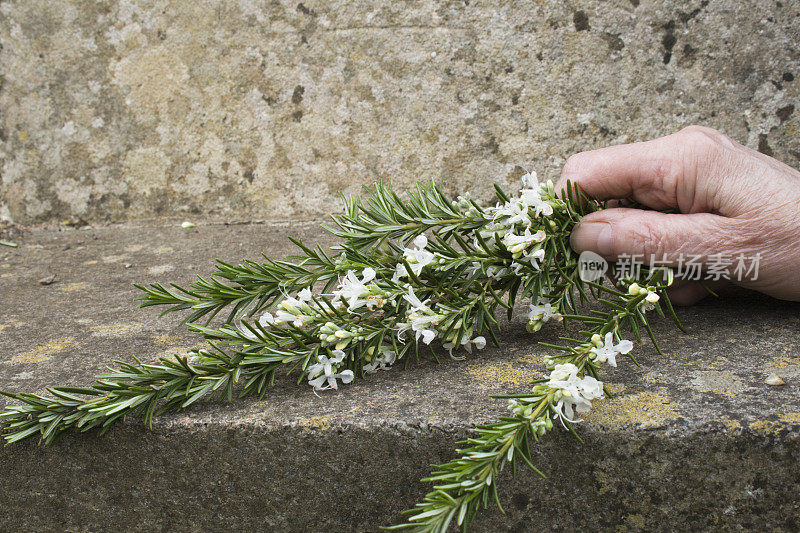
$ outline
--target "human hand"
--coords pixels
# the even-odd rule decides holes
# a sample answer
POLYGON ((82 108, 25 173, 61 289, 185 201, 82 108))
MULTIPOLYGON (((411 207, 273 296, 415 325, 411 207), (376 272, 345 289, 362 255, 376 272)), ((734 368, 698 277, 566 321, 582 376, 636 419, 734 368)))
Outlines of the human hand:
MULTIPOLYGON (((760 254, 758 277, 732 281, 738 285, 786 300, 800 300, 800 172, 781 162, 739 144, 716 130, 691 125, 675 134, 645 142, 615 146, 575 154, 567 160, 555 190, 563 191, 569 179, 586 195, 598 199, 633 200, 656 210, 673 209, 677 214, 626 208, 610 208, 587 215, 574 229, 570 244, 577 251, 591 250, 612 261, 625 254, 638 255, 647 265, 653 255, 660 265, 678 266, 681 257, 700 256, 697 262, 708 266, 714 254, 723 254, 734 259, 741 254, 750 259, 760 254)), ((700 299, 708 293, 697 281, 677 283, 669 295, 677 303, 687 305, 700 299)))

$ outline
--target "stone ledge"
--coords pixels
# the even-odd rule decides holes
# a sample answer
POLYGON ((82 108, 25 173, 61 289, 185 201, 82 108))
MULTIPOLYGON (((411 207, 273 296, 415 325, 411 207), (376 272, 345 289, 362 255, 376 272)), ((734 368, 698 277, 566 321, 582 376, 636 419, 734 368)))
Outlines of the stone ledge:
POLYGON ((693 123, 715 127, 739 141, 796 167, 800 162, 800 3, 788 0, 621 0, 466 2, 370 0, 217 1, 209 3, 174 0, 96 3, 76 0, 52 2, 3 2, 0 24, 0 60, 5 76, 0 91, 0 152, 0 216, 22 222, 71 220, 118 220, 178 212, 229 213, 257 217, 323 216, 339 208, 338 192, 357 193, 362 185, 389 178, 402 189, 429 177, 442 181, 448 193, 470 192, 485 202, 494 200, 493 181, 515 188, 524 166, 556 180, 566 157, 578 151, 667 135, 693 123))
MULTIPOLYGON (((263 401, 248 399, 226 404, 208 402, 186 412, 160 418, 151 432, 130 421, 102 437, 68 434, 57 447, 42 450, 30 443, 1 450, 0 529, 68 530, 129 529, 195 530, 200 529, 375 530, 377 525, 392 523, 426 491, 418 482, 431 464, 451 458, 454 442, 467 435, 470 427, 504 413, 503 402, 487 398, 488 393, 522 391, 545 353, 517 320, 507 325, 504 345, 460 363, 445 358, 439 365, 427 357, 403 370, 384 372, 320 397, 289 379, 279 382, 263 401)), ((800 523, 800 401, 796 389, 800 374, 800 306, 745 294, 679 311, 691 333, 682 334, 664 320, 655 327, 666 356, 660 357, 647 342, 636 348, 641 369, 625 363, 605 378, 619 394, 598 404, 581 428, 583 447, 563 433, 547 439, 534 455, 549 479, 540 481, 526 471, 503 480, 502 499, 508 515, 490 509, 478 520, 475 531, 523 531, 593 529, 773 528, 795 530, 800 523), (773 388, 762 383, 771 371, 781 375, 788 385, 773 388)), ((195 346, 197 341, 174 325, 178 316, 158 319, 156 310, 137 310, 132 282, 163 281, 189 282, 194 275, 211 271, 211 256, 233 261, 288 253, 285 237, 291 234, 326 245, 316 223, 227 225, 218 219, 197 220, 197 229, 181 229, 179 220, 165 219, 81 230, 33 227, 17 249, 0 250, 0 389, 30 392, 54 384, 88 384, 110 359, 149 358, 195 346), (41 286, 37 280, 57 273, 56 283, 41 286)), ((538 340, 554 340, 559 329, 551 328, 538 340)))

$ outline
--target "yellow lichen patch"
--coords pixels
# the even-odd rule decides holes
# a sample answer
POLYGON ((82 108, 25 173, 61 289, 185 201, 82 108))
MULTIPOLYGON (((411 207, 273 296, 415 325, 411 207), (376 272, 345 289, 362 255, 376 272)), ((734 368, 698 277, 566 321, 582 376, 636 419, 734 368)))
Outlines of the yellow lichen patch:
POLYGON ((594 472, 594 477, 602 486, 599 488, 597 493, 601 495, 607 493, 611 491, 611 487, 609 486, 609 482, 612 477, 606 471, 601 468, 597 468, 594 472))
POLYGON ((759 420, 750 423, 749 428, 756 433, 766 436, 773 435, 779 432, 783 428, 781 424, 775 421, 759 420))
POLYGON ((121 336, 126 336, 132 333, 139 331, 143 328, 143 324, 108 324, 90 327, 94 336, 108 337, 121 336))
POLYGON ((304 427, 325 430, 329 429, 331 425, 331 416, 315 416, 317 417, 300 418, 298 421, 298 425, 304 427))
POLYGON ((726 416, 722 416, 719 420, 725 427, 729 431, 736 431, 742 427, 740 422, 736 420, 733 420, 726 416))
POLYGON ((517 359, 518 362, 525 363, 539 364, 543 364, 543 360, 545 356, 540 354, 530 354, 521 357, 517 359))
POLYGON ((166 246, 163 246, 156 248, 152 251, 158 254, 166 253, 174 251, 173 250, 173 248, 166 246))
POLYGON ((645 517, 641 514, 631 514, 626 518, 626 522, 632 527, 636 529, 641 529, 645 527, 645 517))
POLYGON ((0 332, 2 332, 7 326, 6 324, 0 324, 0 332))
POLYGON ((175 335, 163 334, 165 335, 156 336, 154 339, 155 343, 162 345, 168 345, 175 344, 181 341, 182 337, 175 335))
POLYGON ((145 245, 138 244, 134 244, 136 245, 132 245, 125 248, 125 251, 131 253, 137 252, 143 249, 145 245))
POLYGON ((30 351, 13 357, 10 362, 13 364, 27 364, 38 363, 47 360, 54 354, 71 347, 77 346, 73 337, 67 337, 62 339, 51 341, 30 351))
POLYGON ((774 368, 786 368, 791 366, 795 366, 800 367, 800 358, 783 357, 768 362, 767 366, 774 368))
POLYGON ((467 373, 476 381, 485 386, 495 385, 499 383, 503 384, 518 385, 530 383, 534 379, 539 377, 539 373, 535 373, 528 369, 517 368, 508 363, 499 363, 497 364, 484 364, 472 365, 467 369, 467 373))
POLYGON ((800 425, 800 412, 788 412, 790 413, 785 413, 779 416, 779 420, 788 424, 800 425))
POLYGON ((59 286, 59 289, 64 292, 73 292, 78 291, 85 290, 89 288, 88 284, 84 282, 76 282, 74 283, 69 283, 59 286))
POLYGON ((677 407, 668 396, 665 389, 661 388, 654 392, 650 391, 616 397, 611 399, 602 400, 595 402, 591 411, 583 417, 588 421, 592 421, 615 426, 633 425, 639 427, 656 427, 664 424, 665 422, 679 418, 677 407))

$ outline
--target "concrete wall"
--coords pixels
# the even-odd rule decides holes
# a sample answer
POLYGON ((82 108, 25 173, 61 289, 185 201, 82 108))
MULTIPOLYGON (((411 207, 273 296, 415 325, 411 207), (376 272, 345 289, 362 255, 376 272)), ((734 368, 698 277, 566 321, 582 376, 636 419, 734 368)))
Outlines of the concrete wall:
POLYGON ((111 220, 202 211, 266 218, 309 217, 338 209, 337 192, 353 192, 379 178, 392 178, 399 187, 427 177, 442 180, 451 193, 469 191, 489 200, 492 181, 514 183, 523 165, 555 178, 564 159, 574 151, 662 135, 694 122, 709 125, 797 167, 800 159, 800 3, 789 0, 640 0, 499 2, 295 1, 25 1, 0 3, 0 216, 20 221, 111 220))

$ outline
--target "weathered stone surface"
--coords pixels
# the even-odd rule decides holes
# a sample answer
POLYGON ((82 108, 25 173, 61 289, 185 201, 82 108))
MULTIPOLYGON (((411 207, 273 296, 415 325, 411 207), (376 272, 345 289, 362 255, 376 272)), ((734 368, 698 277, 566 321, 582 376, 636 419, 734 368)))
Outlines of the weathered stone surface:
MULTIPOLYGON (((103 436, 68 434, 57 447, 44 449, 28 443, 0 450, 0 530, 77 531, 146 529, 176 531, 218 530, 369 531, 393 522, 426 491, 418 481, 433 463, 451 458, 455 441, 467 435, 471 426, 504 414, 504 402, 487 398, 489 393, 523 391, 530 377, 539 375, 544 350, 534 340, 555 340, 559 328, 545 328, 537 338, 527 334, 520 319, 507 324, 502 348, 490 348, 462 363, 444 357, 438 366, 428 354, 405 370, 386 371, 317 397, 308 386, 282 379, 262 401, 246 399, 227 404, 207 402, 188 411, 159 419, 151 432, 131 420, 103 436)), ((563 432, 554 432, 535 452, 535 460, 549 478, 543 481, 526 472, 501 480, 505 517, 492 508, 479 518, 475 531, 764 529, 794 531, 800 526, 800 397, 800 306, 745 294, 679 311, 691 333, 682 335, 666 320, 655 325, 665 355, 659 356, 647 341, 635 349, 642 368, 624 362, 605 379, 619 394, 600 403, 579 429, 587 444, 582 447, 563 432), (775 372, 788 384, 774 388, 763 381, 775 372)), ((181 229, 179 219, 132 223, 81 230, 37 228, 28 232, 18 249, 0 249, 0 390, 33 391, 54 384, 86 384, 112 359, 151 358, 196 346, 196 341, 174 325, 178 316, 158 319, 155 309, 135 310, 132 283, 152 280, 186 282, 210 269, 212 255, 233 261, 256 256, 255 249, 276 256, 287 253, 284 236, 294 235, 325 244, 314 223, 224 225, 221 220, 197 219, 198 229, 181 229), (56 273, 56 283, 41 286, 37 280, 56 273)))
POLYGON ((0 216, 21 221, 76 219, 115 220, 184 212, 236 213, 265 218, 325 214, 339 208, 336 193, 357 191, 360 185, 391 177, 400 187, 428 177, 442 180, 450 193, 469 191, 485 200, 491 195, 491 183, 516 180, 523 164, 553 178, 566 157, 579 150, 668 134, 694 122, 709 125, 797 167, 800 157, 800 80, 800 4, 791 1, 723 0, 654 0, 487 2, 306 1, 272 2, 250 0, 206 3, 175 1, 25 1, 0 5, 0 216))

